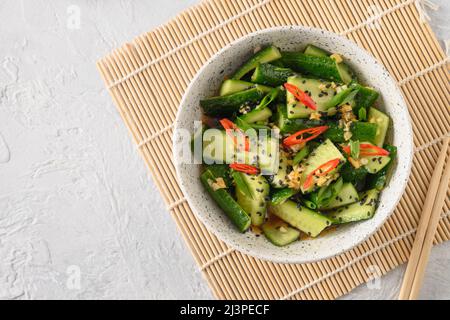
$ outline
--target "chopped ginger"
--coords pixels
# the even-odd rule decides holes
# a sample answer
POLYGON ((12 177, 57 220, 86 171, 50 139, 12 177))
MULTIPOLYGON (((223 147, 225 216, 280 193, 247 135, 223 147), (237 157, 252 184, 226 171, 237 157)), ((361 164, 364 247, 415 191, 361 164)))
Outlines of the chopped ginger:
POLYGON ((321 119, 321 115, 320 112, 312 112, 310 115, 310 120, 319 120, 321 119))
POLYGON ((337 62, 337 63, 341 63, 343 60, 342 56, 340 54, 334 53, 331 56, 330 54, 330 58, 331 58, 337 62))

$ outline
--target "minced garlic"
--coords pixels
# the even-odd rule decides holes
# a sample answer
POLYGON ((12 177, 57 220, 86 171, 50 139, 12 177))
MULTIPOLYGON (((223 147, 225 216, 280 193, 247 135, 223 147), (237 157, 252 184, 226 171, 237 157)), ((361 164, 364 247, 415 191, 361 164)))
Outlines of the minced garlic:
POLYGON ((313 112, 310 114, 310 118, 308 119, 313 120, 320 120, 321 118, 321 114, 318 112, 313 112))
POLYGON ((293 152, 297 152, 304 147, 306 143, 302 143, 298 144, 290 146, 290 148, 293 152))
POLYGON ((352 136, 352 132, 348 131, 344 132, 344 140, 346 141, 350 140, 352 136))
POLYGON ((218 189, 223 189, 227 188, 225 181, 224 182, 223 178, 219 177, 220 178, 216 178, 214 181, 210 179, 207 181, 211 188, 215 191, 220 190, 218 189))
POLYGON ((301 181, 302 172, 304 171, 304 167, 302 166, 295 166, 292 171, 288 174, 287 179, 288 177, 288 186, 293 189, 299 190, 301 188, 300 179, 301 181))
POLYGON ((340 111, 343 113, 351 112, 352 110, 352 106, 349 104, 345 104, 341 106, 340 111))
POLYGON ((350 157, 348 159, 349 161, 353 166, 354 167, 357 169, 361 167, 361 165, 359 161, 354 159, 350 157))
POLYGON ((249 112, 250 110, 251 112, 251 107, 247 105, 243 105, 239 110, 239 111, 241 114, 245 114, 249 112))
POLYGON ((258 236, 262 234, 262 229, 257 226, 253 225, 252 224, 250 228, 252 232, 253 233, 258 236))
POLYGON ((280 226, 279 229, 280 232, 285 233, 288 231, 284 226, 280 226))
POLYGON ((325 184, 328 180, 327 176, 320 176, 317 180, 316 182, 317 186, 321 187, 321 186, 325 185, 325 184))

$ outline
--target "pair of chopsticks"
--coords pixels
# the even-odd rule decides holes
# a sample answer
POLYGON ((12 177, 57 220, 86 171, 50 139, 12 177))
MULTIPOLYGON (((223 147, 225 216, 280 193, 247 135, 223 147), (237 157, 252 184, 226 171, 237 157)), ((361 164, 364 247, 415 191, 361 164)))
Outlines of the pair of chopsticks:
POLYGON ((418 298, 424 276, 435 234, 440 218, 440 216, 447 192, 450 178, 450 157, 445 164, 450 138, 447 136, 443 141, 443 143, 438 160, 435 167, 426 197, 422 213, 417 230, 415 239, 403 281, 399 296, 399 300, 414 300, 418 298))

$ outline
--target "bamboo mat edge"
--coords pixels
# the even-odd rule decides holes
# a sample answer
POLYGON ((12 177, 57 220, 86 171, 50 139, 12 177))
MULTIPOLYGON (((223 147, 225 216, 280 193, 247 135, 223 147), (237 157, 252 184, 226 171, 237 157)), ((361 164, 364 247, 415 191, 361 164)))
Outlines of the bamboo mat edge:
MULTIPOLYGON (((186 224, 189 220, 182 222, 179 221, 178 214, 182 215, 188 213, 185 211, 189 211, 188 207, 182 197, 175 201, 171 201, 166 197, 166 203, 168 204, 169 208, 177 222, 186 240, 190 244, 189 246, 194 256, 204 272, 211 286, 217 297, 226 297, 217 286, 218 285, 217 281, 209 270, 214 264, 227 257, 228 255, 239 256, 240 254, 234 252, 225 246, 218 247, 224 250, 216 250, 217 254, 205 262, 195 249, 195 245, 196 239, 189 237, 186 231, 186 224)), ((144 158, 148 158, 146 152, 141 149, 147 148, 146 144, 150 142, 157 137, 170 135, 173 128, 169 126, 167 127, 159 128, 143 139, 136 139, 136 134, 133 130, 132 125, 132 120, 122 107, 124 106, 124 103, 112 92, 116 85, 131 79, 133 77, 138 75, 138 73, 125 79, 122 76, 122 81, 116 84, 106 77, 105 76, 108 72, 105 71, 104 61, 110 59, 114 60, 117 58, 110 56, 99 61, 97 65, 104 80, 106 85, 108 86, 118 108, 133 136, 144 158)), ((403 82, 400 82, 399 85, 409 85, 410 82, 414 82, 419 77, 423 77, 435 72, 439 73, 443 70, 447 70, 446 65, 448 61, 440 48, 439 48, 441 57, 442 59, 437 63, 420 70, 416 73, 410 74, 403 78, 403 82)), ((415 150, 419 153, 429 148, 433 149, 433 148, 442 138, 442 134, 439 139, 428 141, 424 144, 420 144, 415 150)), ((162 180, 158 176, 153 173, 159 169, 151 162, 147 160, 145 161, 149 167, 153 177, 161 189, 164 189, 164 184, 158 183, 162 180)), ((135 49, 129 44, 115 51, 113 55, 117 54, 124 55, 123 51, 131 51, 135 49)), ((206 1, 191 9, 193 11, 198 10, 203 7, 206 3, 216 3, 221 1, 206 1)), ((300 293, 299 290, 293 290, 290 295, 285 295, 281 297, 287 298, 292 297, 300 293)), ((248 263, 244 257, 236 257, 237 261, 244 264, 248 263)), ((242 10, 240 17, 245 17, 250 11, 248 10, 242 10)), ((441 242, 448 239, 448 237, 441 237, 436 238, 437 242, 441 242)), ((313 286, 311 281, 306 285, 310 287, 305 289, 305 285, 301 289, 307 290, 313 286)), ((256 5, 262 6, 261 3, 267 4, 272 2, 271 1, 257 2, 256 5)), ((406 6, 413 3, 413 1, 409 1, 407 5, 403 4, 407 2, 400 2, 400 6, 406 6)), ((414 231, 411 231, 411 233, 401 240, 410 238, 414 231)), ((329 273, 327 273, 328 278, 325 279, 317 278, 322 281, 325 281, 334 275, 329 276, 329 273)), ((166 28, 172 24, 169 22, 160 29, 166 28)), ((403 258, 398 261, 397 265, 405 260, 403 254, 403 258)), ((444 220, 448 218, 448 210, 443 218, 444 220)), ((176 19, 183 17, 183 13, 174 18, 176 19)), ((346 292, 351 291, 348 289, 354 285, 350 285, 350 287, 346 287, 346 292)), ((339 295, 328 295, 332 298, 334 298, 339 295)), ((232 293, 228 297, 234 298, 233 297, 232 293)), ((359 284, 365 282, 359 280, 359 284)), ((356 29, 351 32, 357 31, 360 29, 356 29)), ((147 68, 142 68, 142 72, 147 68)), ((410 242, 410 240, 405 240, 405 242, 410 242)), ((366 252, 374 253, 370 250, 366 252)), ((164 193, 165 189, 160 191, 164 193)), ((157 28, 154 32, 158 32, 157 28)), ((367 257, 370 255, 367 255, 362 257, 367 257)), ((255 268, 254 264, 250 264, 255 268)), ((391 268, 387 268, 386 272, 391 268)), ((163 62, 163 59, 158 60, 163 62)), ((382 250, 385 248, 379 249, 376 250, 382 250)), ((279 1, 273 1, 274 3, 279 1)), ((392 10, 393 13, 396 10, 392 10)), ((358 24, 354 25, 358 27, 358 24)), ((429 26, 425 27, 429 29, 429 26)), ((148 61, 154 61, 153 59, 148 61)), ((447 132, 444 134, 448 134, 448 130, 447 132)), ((448 222, 444 223, 448 225, 448 222)), ((404 244, 408 246, 408 243, 404 244)), ((358 283, 358 281, 352 283, 358 283)), ((308 298, 307 294, 305 298, 308 298)), ((435 42, 436 40, 432 37, 435 42)), ((385 273, 384 270, 381 272, 385 273)), ((448 93, 448 86, 447 91, 448 93)))

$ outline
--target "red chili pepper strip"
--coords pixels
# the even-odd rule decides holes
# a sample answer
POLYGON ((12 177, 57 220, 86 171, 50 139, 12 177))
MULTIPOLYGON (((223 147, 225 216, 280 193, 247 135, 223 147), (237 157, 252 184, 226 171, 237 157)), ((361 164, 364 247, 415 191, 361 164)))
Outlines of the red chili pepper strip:
MULTIPOLYGON (((387 156, 390 154, 389 151, 374 145, 366 143, 362 143, 364 144, 360 144, 360 156, 387 156), (375 151, 370 151, 370 150, 374 150, 375 151)), ((343 151, 348 154, 352 153, 350 152, 350 146, 343 146, 343 151)))
POLYGON ((285 82, 284 86, 288 92, 289 91, 292 95, 293 94, 295 98, 309 108, 313 110, 317 110, 317 106, 311 97, 303 91, 296 86, 285 82))
POLYGON ((309 189, 313 182, 313 177, 316 176, 323 176, 327 174, 333 170, 339 165, 340 160, 341 159, 338 158, 331 160, 323 164, 309 174, 308 175, 303 185, 303 189, 307 190, 308 189, 309 189))
POLYGON ((230 120, 226 118, 224 118, 220 120, 219 121, 223 127, 227 130, 237 130, 238 128, 236 124, 235 124, 230 120))
POLYGON ((250 174, 257 174, 259 173, 259 169, 250 165, 238 163, 234 163, 228 166, 234 170, 250 174))
POLYGON ((283 144, 288 147, 291 146, 307 142, 314 139, 324 132, 330 127, 327 126, 318 126, 320 127, 315 127, 301 130, 284 139, 283 144), (310 136, 306 138, 302 138, 304 134, 310 134, 310 136))
MULTIPOLYGON (((230 120, 226 118, 224 118, 220 120, 219 121, 224 128, 226 130, 227 134, 232 135, 233 139, 234 144, 236 145, 238 144, 237 137, 233 135, 232 134, 231 131, 235 130, 243 134, 243 133, 236 124, 235 124, 230 120)), ((245 144, 244 149, 245 151, 249 151, 250 149, 250 143, 248 137, 246 137, 245 140, 245 144)))
MULTIPOLYGON (((351 153, 350 146, 348 145, 344 146, 342 146, 342 150, 347 154, 350 154, 351 153)), ((361 149, 361 146, 360 147, 361 149)))

